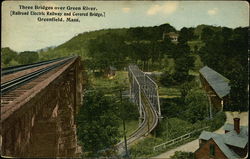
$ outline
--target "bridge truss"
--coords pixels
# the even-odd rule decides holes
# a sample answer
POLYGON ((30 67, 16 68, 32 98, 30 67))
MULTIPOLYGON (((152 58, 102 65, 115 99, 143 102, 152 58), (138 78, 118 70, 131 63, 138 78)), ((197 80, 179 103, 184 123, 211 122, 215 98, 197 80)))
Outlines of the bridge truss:
POLYGON ((158 86, 154 81, 153 79, 149 77, 150 76, 146 74, 137 67, 139 66, 133 65, 129 65, 128 70, 129 77, 130 83, 130 97, 133 103, 134 102, 138 107, 141 120, 145 115, 143 110, 142 93, 144 93, 150 104, 152 108, 156 111, 158 118, 161 118, 161 112, 159 98, 158 90, 158 86))

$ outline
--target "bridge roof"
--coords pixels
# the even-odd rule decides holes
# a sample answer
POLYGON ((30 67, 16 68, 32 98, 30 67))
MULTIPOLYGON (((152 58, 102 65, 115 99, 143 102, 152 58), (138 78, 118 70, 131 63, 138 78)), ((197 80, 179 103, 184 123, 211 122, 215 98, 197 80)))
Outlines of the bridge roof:
POLYGON ((206 80, 213 89, 217 95, 221 98, 222 98, 228 94, 229 94, 230 90, 229 81, 229 79, 228 79, 212 69, 207 66, 206 66, 199 70, 200 73, 206 80))

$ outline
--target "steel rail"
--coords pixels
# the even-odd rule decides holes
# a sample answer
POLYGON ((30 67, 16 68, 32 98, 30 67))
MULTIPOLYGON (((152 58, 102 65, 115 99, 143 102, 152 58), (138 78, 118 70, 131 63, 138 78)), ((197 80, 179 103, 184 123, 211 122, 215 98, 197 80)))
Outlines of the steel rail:
MULTIPOLYGON (((145 124, 147 124, 145 119, 147 119, 146 116, 147 116, 146 112, 143 121, 136 130, 132 132, 130 136, 127 138, 127 142, 128 144, 132 143, 131 138, 136 137, 134 136, 139 136, 137 135, 142 133, 140 133, 145 126, 145 124)), ((124 144, 125 144, 124 141, 120 141, 117 145, 116 143, 116 147, 121 148, 123 148, 124 144)), ((145 112, 144 106, 143 109, 145 112)))
POLYGON ((51 60, 43 61, 35 63, 23 65, 14 66, 3 68, 0 70, 2 71, 1 75, 3 76, 17 72, 32 68, 48 64, 58 61, 69 58, 67 57, 63 57, 61 58, 53 59, 51 60))
MULTIPOLYGON (((145 115, 145 117, 142 123, 128 138, 127 141, 128 146, 131 146, 132 143, 143 136, 145 136, 149 134, 157 125, 158 121, 157 113, 155 111, 150 105, 151 105, 144 93, 143 91, 143 108, 145 115), (147 112, 146 110, 147 108, 147 112)), ((121 154, 121 151, 124 151, 124 145, 125 145, 124 141, 120 141, 116 146, 120 152, 121 154)))
MULTIPOLYGON (((141 83, 139 79, 136 78, 142 76, 137 76, 137 74, 136 73, 140 74, 144 74, 144 73, 140 71, 136 65, 131 65, 127 68, 129 68, 129 72, 131 73, 132 77, 131 77, 139 87, 140 91, 139 92, 139 96, 141 103, 143 115, 143 120, 142 122, 135 131, 132 132, 127 139, 127 142, 128 146, 132 146, 130 145, 136 140, 142 137, 147 135, 151 132, 152 132, 155 127, 157 126, 158 122, 158 114, 154 108, 152 104, 147 96, 143 86, 141 86, 145 83, 141 83), (135 71, 136 71, 138 72, 134 72, 135 71)), ((125 150, 125 144, 124 140, 123 140, 118 143, 115 146, 118 151, 118 154, 122 154, 125 150)), ((110 149, 111 148, 108 148, 106 149, 100 151, 106 151, 110 149)), ((157 86, 155 82, 152 83, 156 86, 157 86)))
MULTIPOLYGON (((152 104, 146 94, 146 93, 141 85, 142 85, 137 78, 134 71, 133 72, 133 67, 134 69, 136 68, 137 70, 136 66, 129 66, 129 70, 131 73, 133 77, 131 78, 134 78, 136 83, 138 83, 140 90, 140 94, 142 102, 142 107, 144 116, 143 121, 135 131, 129 136, 127 140, 128 146, 129 146, 136 140, 145 135, 147 135, 151 132, 152 132, 155 127, 157 126, 158 122, 158 114, 154 108, 152 104)), ((124 145, 125 145, 124 141, 120 141, 116 146, 120 151, 124 151, 124 145)), ((158 85, 153 81, 153 83, 156 87, 158 85)), ((151 80, 152 82, 152 79, 148 77, 150 81, 151 80)), ((141 72, 136 72, 139 73, 141 72)))
MULTIPOLYGON (((145 97, 150 106, 148 107, 150 108, 152 113, 154 117, 153 118, 154 120, 153 125, 149 131, 150 132, 157 126, 158 122, 158 113, 157 113, 152 105, 152 104, 147 96, 145 95, 145 97)), ((145 94, 145 93, 143 90, 143 94, 145 94)))
POLYGON ((144 93, 143 91, 142 95, 143 93, 143 109, 145 114, 145 118, 143 122, 143 124, 141 124, 141 126, 138 131, 131 135, 130 136, 128 139, 129 141, 129 143, 131 143, 135 140, 137 140, 132 138, 133 137, 138 137, 138 138, 144 135, 146 135, 152 131, 155 127, 157 124, 158 120, 157 115, 150 105, 150 103, 147 98, 145 94, 144 93), (152 123, 151 121, 150 123, 150 119, 153 119, 152 123), (148 128, 148 123, 151 126, 149 127, 148 128), (146 108, 148 110, 146 111, 146 108), (148 112, 149 113, 145 113, 147 112, 148 112))
POLYGON ((1 93, 2 95, 7 93, 8 92, 21 86, 34 79, 47 72, 51 71, 51 70, 56 68, 66 63, 75 57, 70 57, 68 58, 67 58, 63 61, 58 63, 36 71, 25 75, 15 79, 1 84, 1 93))

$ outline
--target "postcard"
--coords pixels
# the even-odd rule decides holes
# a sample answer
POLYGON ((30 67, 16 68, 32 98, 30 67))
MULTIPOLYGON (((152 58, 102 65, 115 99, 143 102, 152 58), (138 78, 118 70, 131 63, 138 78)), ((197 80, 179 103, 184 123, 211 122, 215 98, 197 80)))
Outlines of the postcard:
POLYGON ((103 158, 130 158, 173 159, 248 158, 248 124, 249 110, 248 101, 249 85, 248 81, 249 21, 249 4, 245 1, 60 1, 14 1, 2 1, 1 50, 1 129, 0 144, 2 157, 25 157, 38 158, 42 157, 103 158))

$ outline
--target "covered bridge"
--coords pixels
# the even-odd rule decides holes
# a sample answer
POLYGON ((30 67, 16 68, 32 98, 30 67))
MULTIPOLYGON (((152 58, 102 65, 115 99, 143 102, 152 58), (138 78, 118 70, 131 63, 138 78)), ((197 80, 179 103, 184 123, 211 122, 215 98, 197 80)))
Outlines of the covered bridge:
POLYGON ((212 69, 207 66, 204 66, 203 68, 199 70, 201 83, 207 94, 211 103, 215 109, 216 108, 218 110, 223 110, 223 106, 228 103, 228 95, 230 92, 229 79, 228 79, 212 69))

